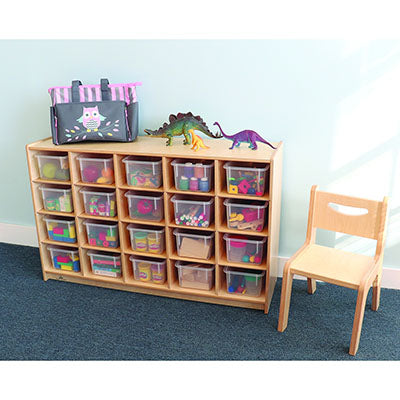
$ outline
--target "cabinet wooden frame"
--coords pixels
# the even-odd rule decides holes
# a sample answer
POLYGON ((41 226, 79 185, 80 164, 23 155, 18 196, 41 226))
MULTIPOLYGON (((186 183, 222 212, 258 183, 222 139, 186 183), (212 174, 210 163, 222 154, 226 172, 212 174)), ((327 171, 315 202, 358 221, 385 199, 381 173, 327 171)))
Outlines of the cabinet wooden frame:
MULTIPOLYGON (((244 146, 230 150, 227 140, 204 140, 210 149, 193 152, 178 139, 170 146, 165 146, 165 140, 140 136, 134 143, 86 143, 55 146, 49 138, 28 144, 26 148, 33 204, 44 280, 52 279, 175 298, 263 310, 268 313, 277 278, 281 198, 283 142, 275 143, 276 151, 262 144, 254 151, 244 146), (173 195, 178 193, 189 197, 193 195, 210 197, 214 199, 214 221, 206 228, 189 227, 203 233, 214 232, 214 253, 209 260, 199 260, 181 257, 177 254, 175 237, 172 231, 178 227, 175 223, 173 205, 170 200, 173 195), (167 279, 164 285, 142 282, 134 280, 130 255, 143 256, 132 250, 130 245, 129 234, 126 229, 129 223, 134 223, 165 228, 165 250, 161 255, 150 255, 167 261, 167 279), (122 277, 117 278, 95 275, 91 270, 90 261, 87 253, 95 248, 88 245, 85 231, 81 225, 85 218, 103 221, 118 221, 120 247, 107 251, 121 255, 122 277), (56 243, 74 249, 78 248, 81 262, 81 269, 79 273, 54 269, 46 246, 54 243, 48 238, 43 215, 66 216, 75 217, 77 236, 77 244, 56 243), (230 161, 258 165, 268 165, 265 194, 261 197, 232 194, 227 192, 225 163, 230 161), (262 232, 242 231, 227 228, 226 211, 223 202, 225 198, 234 199, 250 199, 268 201, 266 225, 262 232), (190 161, 212 160, 214 164, 213 186, 210 192, 201 192, 181 191, 175 188, 174 171, 171 163, 175 158, 190 161), (267 238, 265 247, 266 253, 261 264, 255 265, 240 263, 231 264, 227 260, 223 237, 225 233, 240 234, 267 238), (162 186, 158 188, 137 188, 127 185, 125 165, 122 161, 127 156, 136 156, 141 160, 150 157, 162 160, 162 186), (222 269, 226 266, 246 267, 250 270, 265 271, 265 284, 259 297, 244 296, 227 292, 225 274, 222 269), (82 154, 113 155, 115 181, 111 184, 89 184, 82 182, 77 157, 82 154), (212 291, 205 291, 180 287, 175 264, 178 260, 196 262, 215 265, 214 284, 212 291), (127 199, 124 195, 128 190, 134 190, 147 195, 153 192, 159 195, 163 193, 164 217, 162 221, 143 221, 130 218, 127 199), (116 190, 117 215, 113 217, 92 216, 85 213, 82 195, 79 191, 83 186, 93 188, 107 188, 116 190), (54 181, 40 178, 35 155, 42 152, 68 153, 70 169, 70 181, 54 181), (70 213, 50 212, 43 208, 39 184, 71 185, 74 211, 70 213)), ((147 252, 144 257, 150 256, 147 252)))

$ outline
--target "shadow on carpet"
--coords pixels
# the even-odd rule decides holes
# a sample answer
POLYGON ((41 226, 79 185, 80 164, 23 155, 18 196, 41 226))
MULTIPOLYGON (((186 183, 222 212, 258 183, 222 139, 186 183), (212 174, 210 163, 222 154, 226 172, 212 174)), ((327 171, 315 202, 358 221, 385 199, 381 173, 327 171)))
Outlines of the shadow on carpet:
POLYGON ((45 283, 42 279, 39 252, 37 248, 0 243, 0 256, 2 271, 0 283, 0 338, 0 360, 400 360, 400 291, 382 289, 379 312, 371 312, 371 289, 368 297, 359 349, 355 357, 348 355, 357 292, 352 290, 321 283, 317 285, 317 291, 312 297, 306 293, 306 282, 294 280, 288 328, 283 334, 276 330, 278 318, 281 280, 278 281, 269 314, 265 315, 260 311, 159 297, 50 280, 45 283))

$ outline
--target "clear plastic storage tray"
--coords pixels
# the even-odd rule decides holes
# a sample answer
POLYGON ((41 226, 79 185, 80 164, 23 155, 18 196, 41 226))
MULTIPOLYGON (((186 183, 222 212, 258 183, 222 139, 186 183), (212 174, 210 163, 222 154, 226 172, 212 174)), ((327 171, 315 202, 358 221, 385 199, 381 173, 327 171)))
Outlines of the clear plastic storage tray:
POLYGON ((68 181, 70 178, 68 155, 65 153, 61 153, 57 155, 53 154, 52 155, 44 154, 37 154, 36 157, 38 163, 38 167, 40 178, 49 180, 53 180, 68 181))
POLYGON ((51 256, 52 262, 54 268, 63 270, 67 271, 80 272, 80 266, 79 253, 78 249, 72 249, 64 248, 56 246, 47 246, 51 256))
POLYGON ((127 185, 136 187, 155 188, 159 188, 162 183, 162 161, 158 159, 150 159, 146 161, 138 160, 133 156, 129 156, 121 160, 125 163, 126 177, 127 185))
POLYGON ((60 187, 62 186, 55 187, 45 186, 43 185, 38 188, 41 190, 43 203, 43 208, 48 211, 69 212, 73 212, 72 192, 70 187, 60 187))
POLYGON ((115 190, 98 189, 94 190, 84 187, 78 192, 82 193, 84 201, 85 213, 96 216, 102 216, 113 217, 117 215, 115 190))
POLYGON ((228 261, 233 262, 238 262, 254 264, 260 264, 263 258, 266 238, 264 237, 256 238, 252 238, 244 236, 234 235, 228 234, 224 234, 223 238, 226 242, 226 249, 227 257, 228 261))
POLYGON ((228 228, 241 230, 262 231, 264 227, 265 219, 265 213, 268 206, 268 202, 261 202, 245 200, 240 200, 225 199, 223 204, 226 206, 226 216, 228 228))
POLYGON ((86 228, 88 244, 94 246, 104 247, 115 248, 119 247, 119 242, 118 223, 110 222, 102 222, 102 223, 90 220, 82 221, 86 228))
POLYGON ((198 264, 178 261, 174 264, 178 270, 179 284, 181 287, 197 289, 204 290, 210 290, 213 288, 214 280, 214 272, 215 266, 211 265, 198 264))
POLYGON ((133 224, 129 224, 127 228, 130 232, 130 236, 131 246, 134 251, 146 252, 158 254, 162 253, 164 250, 164 228, 151 227, 144 227, 139 225, 133 224))
POLYGON ((214 232, 199 232, 188 230, 174 229, 173 233, 176 237, 176 246, 179 256, 184 257, 196 258, 201 259, 209 259, 211 256, 213 251, 214 237, 214 232))
POLYGON ((130 256, 129 258, 131 261, 134 275, 134 279, 139 281, 146 282, 150 282, 158 284, 164 284, 166 280, 166 260, 145 259, 141 259, 134 256, 130 256))
POLYGON ((258 271, 241 269, 228 267, 224 267, 224 271, 226 275, 227 288, 227 292, 232 293, 256 297, 260 296, 262 288, 262 284, 265 271, 258 271))
POLYGON ((75 222, 75 218, 67 218, 59 217, 53 218, 46 216, 42 219, 45 221, 49 239, 51 240, 69 243, 76 243, 77 239, 76 235, 75 222))
POLYGON ((148 194, 144 195, 131 191, 124 193, 128 200, 129 206, 129 212, 130 218, 135 219, 156 221, 160 221, 164 218, 163 205, 163 194, 152 195, 148 194))
POLYGON ((122 276, 121 269, 121 256, 119 255, 108 254, 91 251, 87 253, 90 259, 92 270, 94 274, 99 275, 118 278, 122 276))
POLYGON ((212 161, 192 162, 185 160, 173 160, 171 164, 174 168, 175 188, 183 191, 187 190, 192 191, 208 192, 212 190, 213 186, 213 179, 214 165, 212 161))
POLYGON ((266 181, 266 172, 269 168, 269 165, 255 166, 248 166, 245 164, 234 162, 228 162, 223 165, 226 170, 226 184, 228 193, 235 194, 242 194, 256 196, 263 196, 265 191, 266 181))
POLYGON ((171 199, 174 205, 175 224, 179 225, 201 227, 208 227, 212 223, 214 211, 213 202, 214 204, 214 198, 196 198, 192 197, 188 199, 180 195, 174 195, 171 199))
POLYGON ((90 183, 107 184, 112 184, 114 181, 114 177, 113 156, 100 156, 82 155, 77 157, 79 161, 80 166, 81 178, 82 182, 90 183))

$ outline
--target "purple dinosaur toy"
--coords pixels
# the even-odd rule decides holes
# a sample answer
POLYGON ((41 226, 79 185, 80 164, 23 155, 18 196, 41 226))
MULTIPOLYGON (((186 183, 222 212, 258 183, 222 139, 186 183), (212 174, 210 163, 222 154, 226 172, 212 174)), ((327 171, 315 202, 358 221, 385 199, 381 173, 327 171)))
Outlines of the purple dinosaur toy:
POLYGON ((242 142, 246 142, 250 144, 249 148, 253 150, 257 150, 257 141, 269 145, 272 149, 277 149, 267 141, 261 137, 258 133, 252 130, 244 130, 237 133, 233 135, 228 135, 223 132, 222 128, 218 122, 216 122, 213 124, 218 126, 220 130, 222 135, 226 138, 233 141, 232 146, 228 149, 232 149, 236 147, 239 147, 242 142))

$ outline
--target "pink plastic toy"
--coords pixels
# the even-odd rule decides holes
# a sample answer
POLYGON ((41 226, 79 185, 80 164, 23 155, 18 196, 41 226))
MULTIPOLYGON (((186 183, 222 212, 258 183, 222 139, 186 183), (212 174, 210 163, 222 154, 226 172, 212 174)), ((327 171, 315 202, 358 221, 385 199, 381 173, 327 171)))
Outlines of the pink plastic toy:
POLYGON ((141 214, 147 214, 152 212, 154 207, 153 206, 153 202, 148 200, 142 199, 144 200, 140 200, 137 205, 138 212, 141 214))
POLYGON ((84 181, 89 182, 96 182, 97 178, 100 176, 101 176, 100 170, 95 166, 94 165, 90 165, 83 169, 82 173, 84 181))
POLYGON ((250 183, 245 180, 242 180, 238 185, 239 192, 245 194, 247 194, 248 190, 251 186, 250 183))

